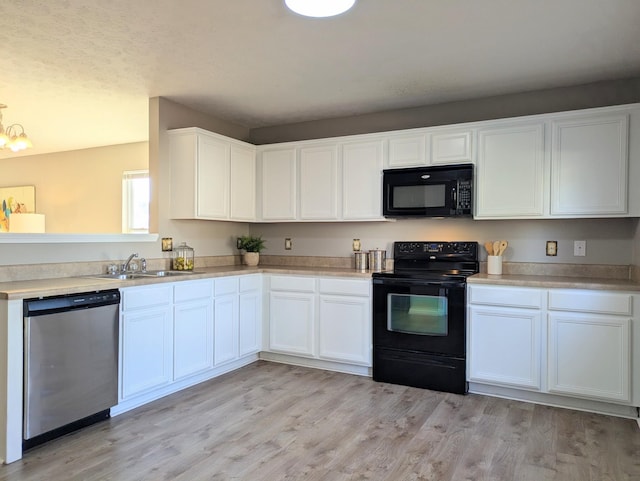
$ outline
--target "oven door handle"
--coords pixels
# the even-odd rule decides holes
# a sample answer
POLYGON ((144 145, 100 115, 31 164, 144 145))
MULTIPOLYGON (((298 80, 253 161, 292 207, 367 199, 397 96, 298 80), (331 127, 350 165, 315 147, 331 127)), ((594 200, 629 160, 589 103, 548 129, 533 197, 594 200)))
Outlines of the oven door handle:
POLYGON ((392 287, 395 286, 424 286, 442 288, 465 288, 466 282, 433 281, 406 279, 389 279, 373 278, 373 285, 383 285, 392 287))

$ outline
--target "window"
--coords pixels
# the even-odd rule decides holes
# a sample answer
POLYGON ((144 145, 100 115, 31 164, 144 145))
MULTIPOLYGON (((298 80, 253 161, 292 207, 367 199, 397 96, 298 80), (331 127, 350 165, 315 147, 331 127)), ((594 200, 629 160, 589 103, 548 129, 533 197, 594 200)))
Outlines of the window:
POLYGON ((149 209, 150 189, 149 174, 148 170, 140 170, 138 171, 124 171, 123 176, 122 191, 123 195, 122 214, 122 229, 123 233, 149 233, 149 209))

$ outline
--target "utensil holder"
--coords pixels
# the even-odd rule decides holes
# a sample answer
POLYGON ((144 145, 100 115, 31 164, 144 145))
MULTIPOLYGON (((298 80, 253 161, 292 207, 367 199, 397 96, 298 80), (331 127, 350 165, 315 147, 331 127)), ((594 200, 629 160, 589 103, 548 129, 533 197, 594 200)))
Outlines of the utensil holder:
POLYGON ((492 275, 502 275, 502 256, 497 256, 487 256, 487 274, 492 275))

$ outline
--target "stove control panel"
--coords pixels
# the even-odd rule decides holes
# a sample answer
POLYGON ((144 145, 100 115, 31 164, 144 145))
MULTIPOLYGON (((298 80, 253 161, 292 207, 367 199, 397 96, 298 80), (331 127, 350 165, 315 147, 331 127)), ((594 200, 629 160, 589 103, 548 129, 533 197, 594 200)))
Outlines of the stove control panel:
POLYGON ((456 255, 466 256, 473 258, 477 256, 478 243, 473 241, 455 242, 421 241, 415 242, 394 242, 394 257, 410 256, 415 258, 424 257, 432 258, 432 256, 441 257, 456 255))

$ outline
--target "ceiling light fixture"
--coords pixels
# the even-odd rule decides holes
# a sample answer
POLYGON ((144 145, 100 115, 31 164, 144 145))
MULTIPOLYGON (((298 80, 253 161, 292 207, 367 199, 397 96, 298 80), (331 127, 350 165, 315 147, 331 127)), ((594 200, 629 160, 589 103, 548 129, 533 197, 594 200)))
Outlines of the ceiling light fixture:
POLYGON ((22 125, 20 124, 11 124, 5 129, 2 123, 2 109, 7 108, 6 104, 0 104, 0 149, 8 148, 15 152, 29 148, 33 146, 31 141, 27 136, 22 125), (20 131, 18 134, 18 127, 20 131))
POLYGON ((341 14, 352 8, 356 0, 285 0, 285 3, 289 9, 301 15, 311 17, 329 17, 341 14))

